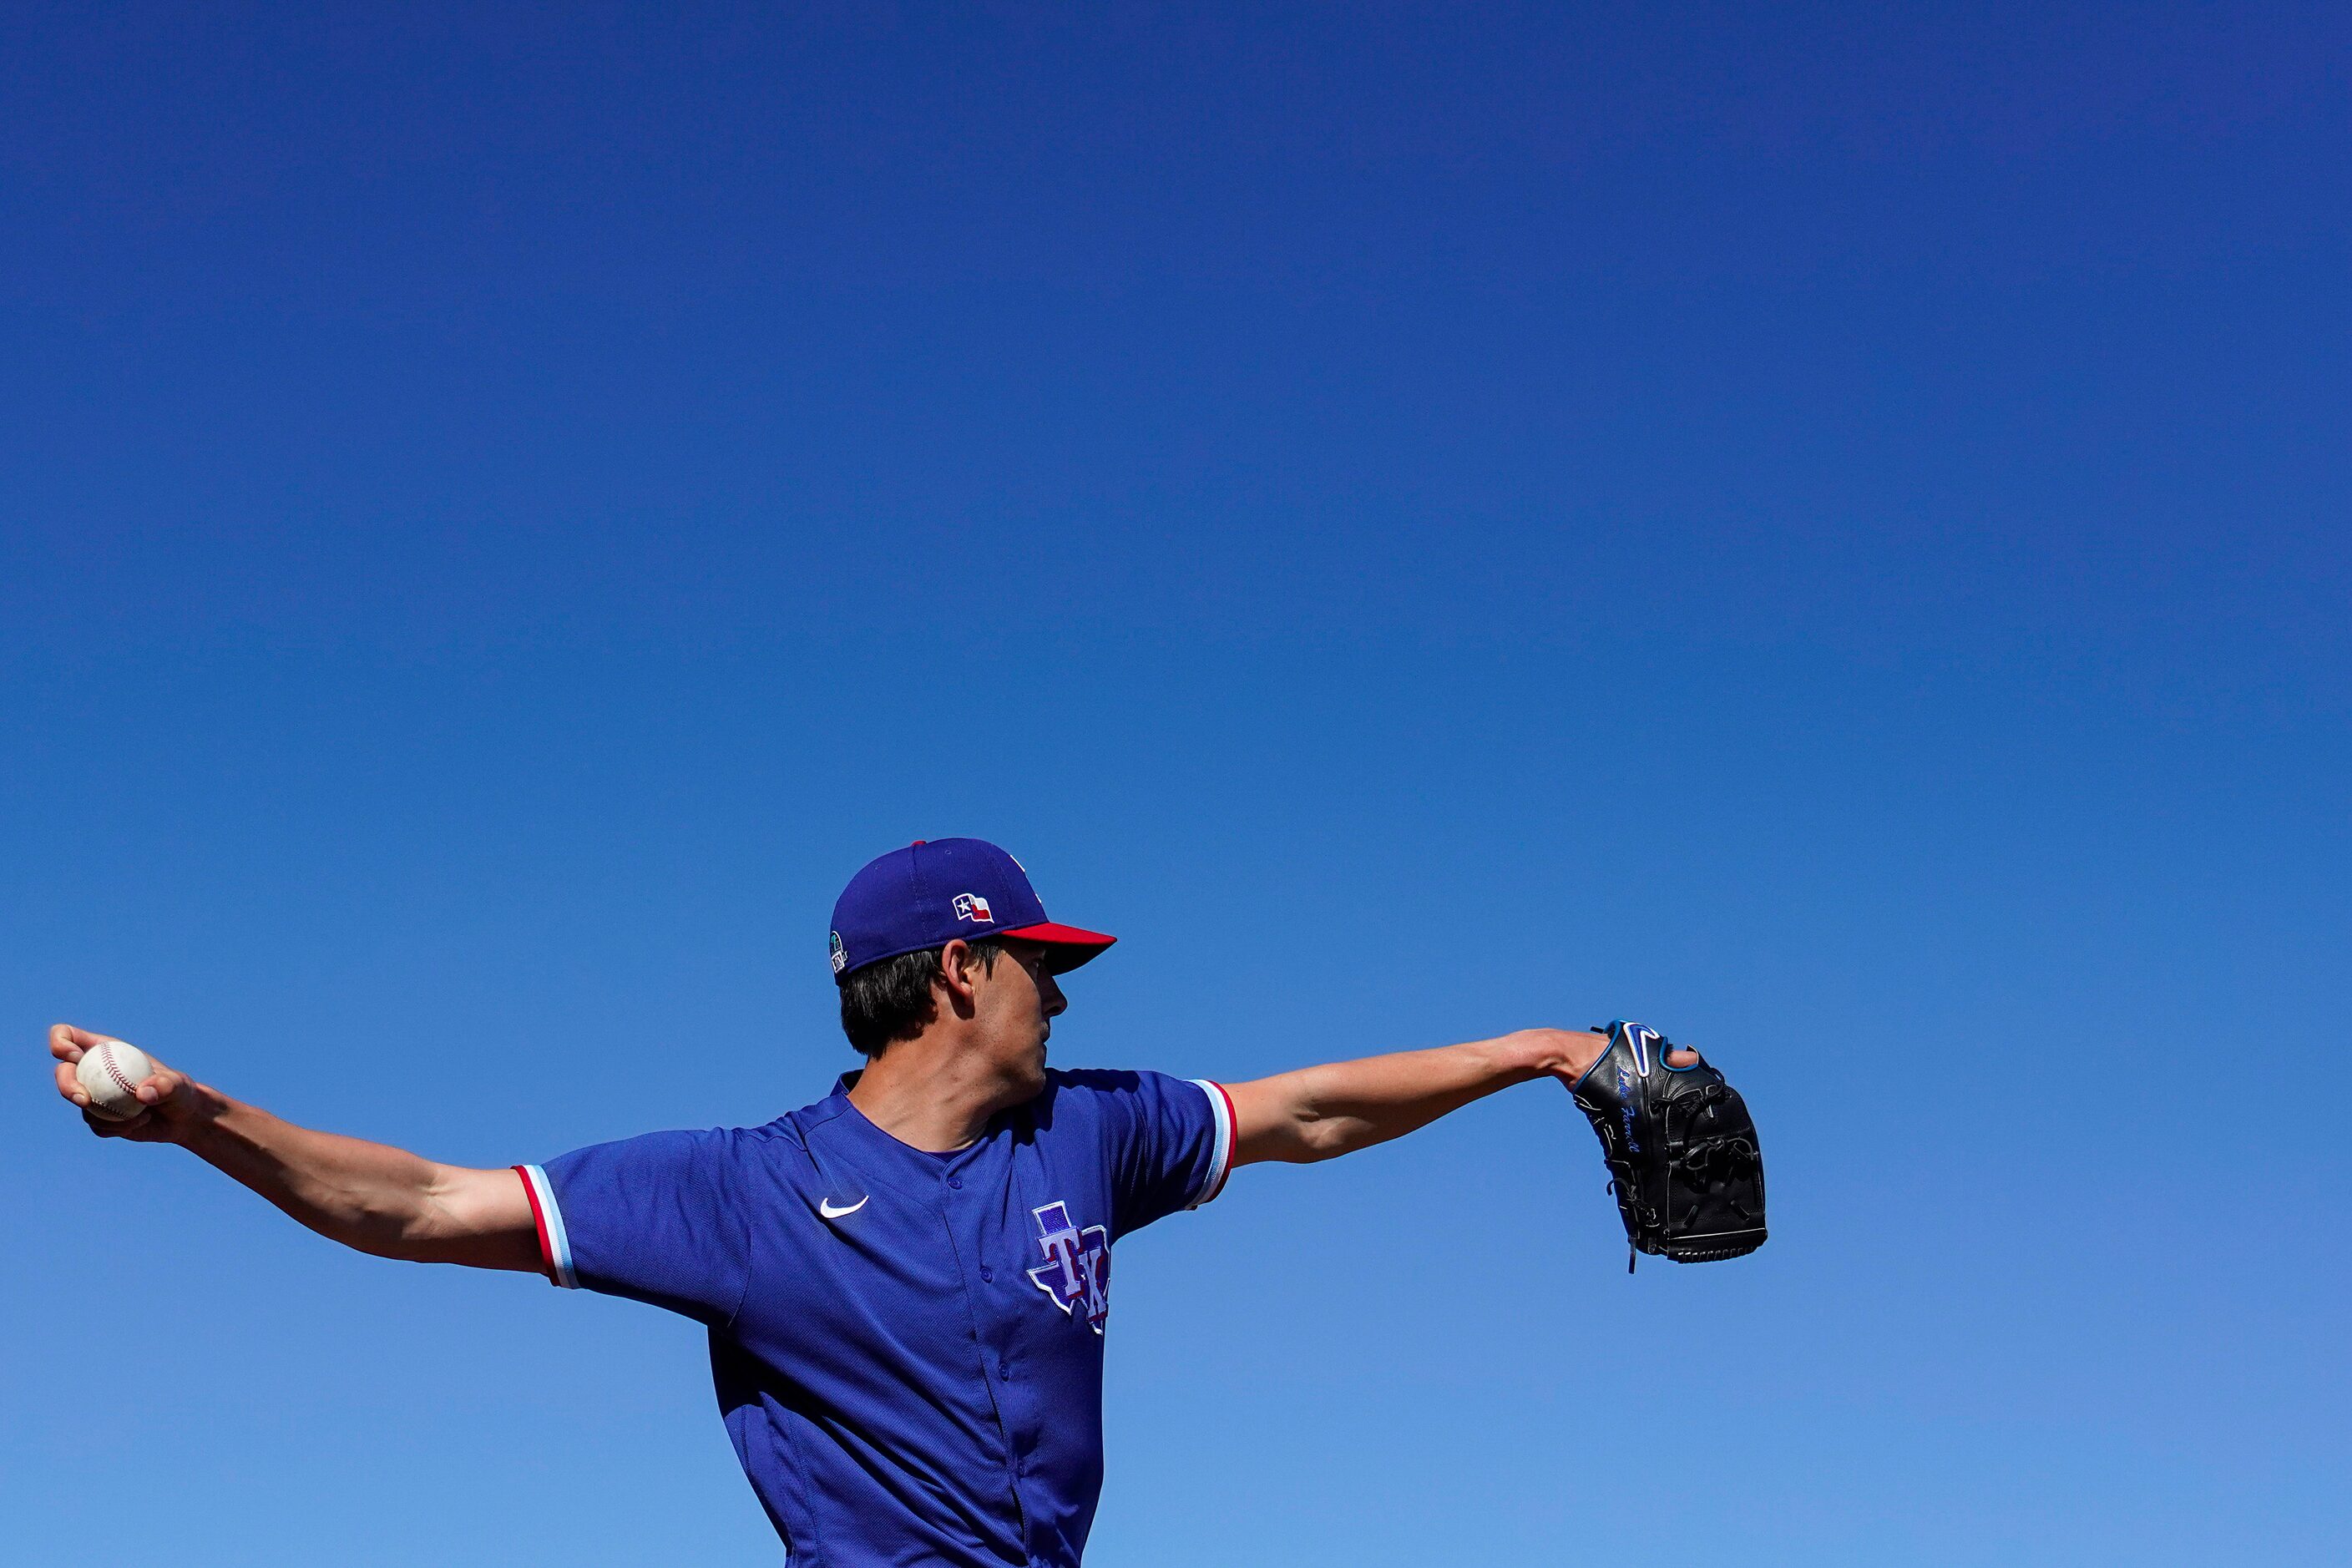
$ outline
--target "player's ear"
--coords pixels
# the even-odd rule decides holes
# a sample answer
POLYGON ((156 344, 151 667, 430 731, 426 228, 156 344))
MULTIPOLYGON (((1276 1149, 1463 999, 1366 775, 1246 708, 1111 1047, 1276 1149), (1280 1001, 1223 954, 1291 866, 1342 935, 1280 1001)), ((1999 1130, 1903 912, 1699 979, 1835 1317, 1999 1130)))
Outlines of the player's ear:
POLYGON ((940 982, 946 989, 950 1005, 961 1013, 969 1014, 974 1002, 981 967, 977 956, 968 942, 955 938, 944 945, 940 956, 940 982))

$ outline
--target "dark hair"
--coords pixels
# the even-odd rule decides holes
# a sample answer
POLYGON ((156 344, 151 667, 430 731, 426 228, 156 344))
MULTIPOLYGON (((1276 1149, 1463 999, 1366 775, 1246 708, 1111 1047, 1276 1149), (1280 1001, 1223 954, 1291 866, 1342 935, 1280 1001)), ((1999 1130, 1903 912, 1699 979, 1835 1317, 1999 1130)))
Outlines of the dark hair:
MULTIPOLYGON (((932 985, 940 978, 942 947, 913 952, 864 965, 844 976, 840 987, 840 1018, 849 1043, 870 1060, 879 1058, 893 1040, 915 1038, 936 1016, 937 1003, 932 985)), ((983 938, 968 943, 984 973, 992 973, 1003 943, 996 938, 983 938)))

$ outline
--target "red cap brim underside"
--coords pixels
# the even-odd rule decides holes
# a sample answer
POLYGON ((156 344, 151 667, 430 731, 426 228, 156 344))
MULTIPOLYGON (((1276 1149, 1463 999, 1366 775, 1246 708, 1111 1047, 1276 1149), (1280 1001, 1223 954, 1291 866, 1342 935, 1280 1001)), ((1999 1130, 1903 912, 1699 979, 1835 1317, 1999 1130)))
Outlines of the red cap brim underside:
POLYGON ((996 935, 1039 942, 1055 948, 1053 972, 1057 973, 1075 969, 1105 951, 1118 940, 1114 936, 1049 921, 1023 928, 1003 931, 996 935))

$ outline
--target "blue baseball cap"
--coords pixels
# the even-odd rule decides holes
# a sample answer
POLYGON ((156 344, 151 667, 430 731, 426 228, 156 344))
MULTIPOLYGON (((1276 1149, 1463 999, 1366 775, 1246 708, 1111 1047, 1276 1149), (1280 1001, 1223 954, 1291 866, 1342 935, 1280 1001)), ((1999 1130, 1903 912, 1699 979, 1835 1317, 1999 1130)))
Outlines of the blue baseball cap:
POLYGON ((957 938, 1010 937, 1055 947, 1051 968, 1060 973, 1089 961, 1118 940, 1108 935, 1050 921, 1023 868, 1010 854, 994 845, 972 837, 916 842, 869 862, 853 877, 835 904, 830 939, 831 963, 836 981, 865 965, 912 952, 938 948, 957 938))

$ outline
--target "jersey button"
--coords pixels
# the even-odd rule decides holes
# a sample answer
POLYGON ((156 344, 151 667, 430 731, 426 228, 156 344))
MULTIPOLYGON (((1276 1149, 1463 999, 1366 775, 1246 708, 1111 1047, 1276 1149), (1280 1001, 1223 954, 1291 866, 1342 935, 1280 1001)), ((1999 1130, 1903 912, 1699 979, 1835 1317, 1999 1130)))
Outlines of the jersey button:
POLYGON ((987 1267, 982 1267, 979 1271, 981 1279, 985 1282, 991 1282, 993 1279, 992 1269, 987 1267))
POLYGON ((960 1177, 950 1176, 946 1184, 952 1189, 961 1189, 962 1184, 960 1177))

